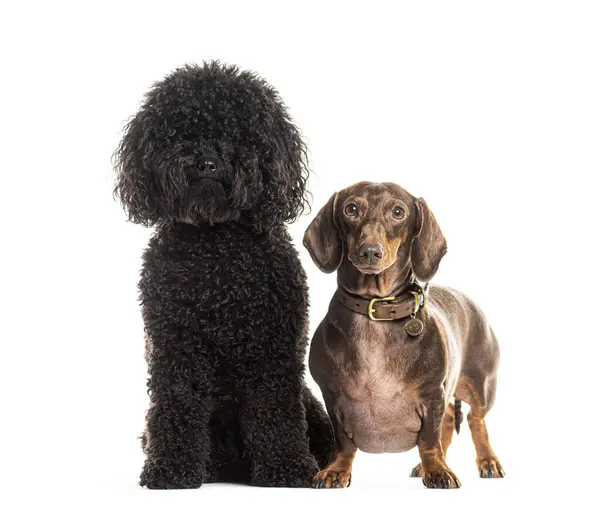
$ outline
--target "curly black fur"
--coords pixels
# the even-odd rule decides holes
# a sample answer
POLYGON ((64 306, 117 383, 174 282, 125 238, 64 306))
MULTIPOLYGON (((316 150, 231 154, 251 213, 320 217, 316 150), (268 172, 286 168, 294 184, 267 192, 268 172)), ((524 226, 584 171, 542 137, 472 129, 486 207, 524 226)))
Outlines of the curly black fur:
POLYGON ((137 115, 129 123, 115 156, 118 178, 115 191, 132 221, 157 228, 144 255, 139 289, 146 334, 146 355, 149 371, 150 406, 142 442, 147 457, 141 476, 141 485, 151 488, 196 488, 204 482, 229 481, 265 486, 309 487, 314 474, 327 463, 334 437, 326 412, 305 385, 303 375, 307 336, 307 291, 305 274, 283 223, 294 219, 305 207, 306 149, 277 92, 257 75, 213 62, 198 66, 184 66, 153 86, 137 115), (215 171, 207 172, 202 166, 207 157, 214 161, 215 171))
POLYGON ((262 79, 253 73, 212 62, 202 66, 185 66, 154 85, 138 113, 127 125, 124 138, 115 154, 119 175, 115 191, 132 221, 149 226, 159 223, 183 222, 195 224, 201 221, 213 223, 238 220, 253 225, 261 231, 294 218, 304 210, 307 178, 306 149, 298 130, 292 122, 276 91, 262 79), (199 160, 206 156, 219 158, 219 180, 198 177, 199 160))

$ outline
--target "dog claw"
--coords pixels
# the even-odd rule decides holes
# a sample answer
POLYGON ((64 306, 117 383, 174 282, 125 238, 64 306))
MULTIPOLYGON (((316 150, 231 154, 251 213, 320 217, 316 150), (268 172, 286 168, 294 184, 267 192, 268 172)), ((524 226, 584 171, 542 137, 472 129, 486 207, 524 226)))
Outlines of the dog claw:
POLYGON ((350 472, 339 470, 341 471, 329 470, 326 469, 319 472, 314 478, 311 486, 316 489, 339 489, 350 486, 350 472))
POLYGON ((425 486, 430 489, 455 489, 461 487, 460 481, 456 478, 452 472, 448 470, 442 470, 440 471, 424 472, 422 480, 425 486))
POLYGON ((504 478, 505 473, 500 464, 495 457, 490 458, 482 460, 478 465, 479 469, 479 474, 481 478, 504 478))
POLYGON ((413 478, 421 477, 422 473, 422 468, 420 464, 416 466, 411 470, 410 477, 413 478))

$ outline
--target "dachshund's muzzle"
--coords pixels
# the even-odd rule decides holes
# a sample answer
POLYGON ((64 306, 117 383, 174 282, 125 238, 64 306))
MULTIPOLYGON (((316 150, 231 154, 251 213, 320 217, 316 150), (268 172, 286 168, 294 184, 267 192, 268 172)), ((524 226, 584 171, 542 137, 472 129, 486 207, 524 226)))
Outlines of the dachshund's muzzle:
POLYGON ((383 247, 380 243, 372 244, 367 243, 363 243, 359 248, 358 252, 360 261, 369 265, 376 265, 383 257, 384 252, 383 247))

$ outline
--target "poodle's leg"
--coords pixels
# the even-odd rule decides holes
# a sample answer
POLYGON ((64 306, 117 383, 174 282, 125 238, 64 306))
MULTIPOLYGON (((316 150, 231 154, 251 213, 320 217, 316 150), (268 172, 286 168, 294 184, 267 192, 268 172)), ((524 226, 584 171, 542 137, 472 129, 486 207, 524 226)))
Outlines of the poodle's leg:
POLYGON ((307 433, 308 429, 302 395, 301 368, 297 368, 295 363, 279 361, 262 368, 256 373, 257 378, 245 382, 240 390, 241 407, 240 414, 240 424, 245 452, 250 461, 251 469, 250 483, 257 486, 280 487, 310 487, 312 479, 318 469, 317 463, 310 451, 307 433))
POLYGON ((210 379, 206 374, 206 369, 199 364, 198 358, 183 358, 176 364, 172 364, 169 357, 153 357, 149 364, 149 391, 152 399, 146 418, 145 446, 146 460, 140 478, 140 484, 151 489, 176 489, 197 488, 201 486, 205 475, 206 463, 210 453, 210 434, 208 428, 212 407, 210 379))
POLYGON ((331 422, 322 404, 316 398, 308 387, 304 385, 303 393, 304 405, 306 412, 306 418, 308 425, 308 432, 310 448, 311 453, 315 456, 320 469, 324 468, 329 461, 334 443, 334 435, 331 422))
POLYGON ((238 406, 233 397, 221 398, 216 399, 210 423, 211 443, 211 456, 208 462, 205 483, 212 482, 221 482, 248 483, 250 479, 249 463, 243 454, 243 447, 239 425, 238 406))

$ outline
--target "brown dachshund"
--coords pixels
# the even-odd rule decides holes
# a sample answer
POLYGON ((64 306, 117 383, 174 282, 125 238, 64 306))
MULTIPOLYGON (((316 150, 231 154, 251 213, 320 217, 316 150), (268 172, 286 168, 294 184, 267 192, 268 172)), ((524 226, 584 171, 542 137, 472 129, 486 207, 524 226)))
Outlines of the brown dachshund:
POLYGON ((413 469, 411 476, 420 476, 427 488, 458 488, 461 484, 446 463, 445 456, 455 428, 458 432, 462 418, 459 401, 467 402, 471 409, 467 417, 476 451, 480 477, 504 477, 504 471, 490 445, 484 418, 494 403, 499 353, 497 341, 481 310, 468 298, 456 290, 433 285, 429 292, 419 282, 429 282, 447 250, 446 241, 433 215, 423 199, 417 199, 396 184, 362 182, 336 193, 319 212, 305 233, 304 244, 317 266, 327 274, 337 270, 338 288, 329 306, 328 314, 318 327, 312 340, 309 362, 311 374, 321 389, 327 409, 335 428, 336 444, 330 463, 314 477, 313 488, 344 487, 350 485, 352 465, 357 448, 369 453, 402 452, 418 446, 421 462, 413 469))

